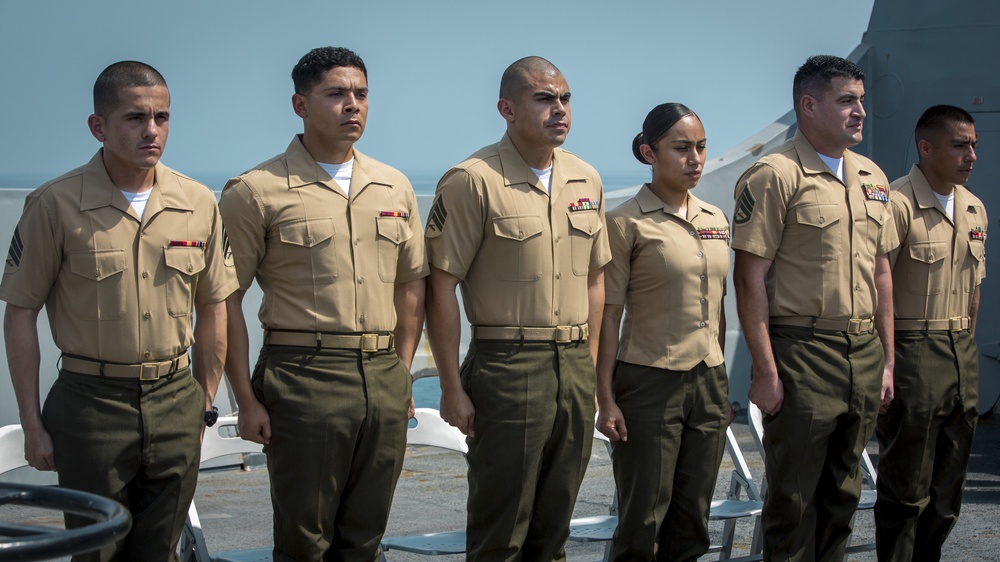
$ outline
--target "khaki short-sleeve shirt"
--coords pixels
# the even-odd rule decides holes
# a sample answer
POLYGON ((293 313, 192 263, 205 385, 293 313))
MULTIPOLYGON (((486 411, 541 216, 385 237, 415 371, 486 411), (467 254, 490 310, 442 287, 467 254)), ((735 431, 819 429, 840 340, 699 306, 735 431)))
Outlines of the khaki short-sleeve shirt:
POLYGON ((604 222, 603 188, 597 172, 577 156, 557 148, 554 153, 550 195, 517 151, 506 133, 499 143, 483 148, 445 174, 438 184, 435 201, 428 219, 426 235, 430 263, 462 280, 461 287, 466 315, 474 326, 546 326, 580 324, 588 322, 588 274, 601 269, 611 258, 604 222))
POLYGON ((396 322, 393 296, 395 284, 417 280, 428 275, 420 217, 412 187, 402 173, 355 150, 349 198, 324 169, 319 166, 296 135, 284 153, 229 181, 219 203, 236 264, 240 288, 248 290, 255 276, 264 294, 258 318, 265 329, 341 332, 392 331, 396 322))
POLYGON ((626 306, 618 360, 677 371, 688 371, 703 360, 709 368, 724 362, 718 331, 730 260, 728 241, 730 236, 728 220, 720 209, 689 195, 686 220, 678 217, 675 209, 665 203, 652 192, 647 183, 634 197, 607 214, 608 233, 613 259, 605 270, 606 304, 626 306))
POLYGON ((192 315, 193 305, 222 302, 237 288, 233 267, 225 265, 222 224, 214 194, 207 187, 157 163, 154 183, 141 220, 118 188, 110 181, 99 150, 89 163, 36 189, 27 197, 23 214, 14 233, 0 289, 0 300, 35 311, 45 305, 56 346, 64 353, 110 362, 135 363, 165 360, 181 354, 193 343, 192 315))
POLYGON ((875 258, 897 248, 898 241, 888 206, 889 183, 884 174, 872 161, 850 151, 844 153, 844 184, 825 164, 799 130, 794 138, 750 167, 736 183, 732 247, 773 261, 765 279, 771 317, 810 317, 832 320, 873 318, 877 303, 875 283, 875 258))
POLYGON ((963 186, 955 185, 954 222, 946 215, 920 168, 914 165, 908 175, 892 182, 891 208, 901 245, 889 255, 893 264, 894 312, 897 319, 938 320, 968 316, 971 296, 985 277, 985 242, 988 223, 985 207, 979 199, 963 186))

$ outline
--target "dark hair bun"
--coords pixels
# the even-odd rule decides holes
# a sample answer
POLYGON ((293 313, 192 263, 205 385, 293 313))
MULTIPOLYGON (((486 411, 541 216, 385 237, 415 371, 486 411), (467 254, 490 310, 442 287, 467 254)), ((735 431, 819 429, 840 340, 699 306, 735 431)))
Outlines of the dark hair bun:
POLYGON ((644 137, 642 132, 639 132, 634 138, 632 142, 632 152, 635 157, 641 164, 645 165, 649 165, 649 162, 646 161, 642 154, 640 150, 640 146, 644 143, 644 137))

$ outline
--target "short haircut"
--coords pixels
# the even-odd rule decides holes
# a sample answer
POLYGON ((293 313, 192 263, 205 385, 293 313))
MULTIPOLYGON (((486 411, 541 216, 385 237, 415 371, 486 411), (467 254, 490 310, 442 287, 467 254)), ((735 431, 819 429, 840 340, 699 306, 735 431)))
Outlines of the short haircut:
POLYGON ((528 86, 527 75, 532 74, 546 74, 552 76, 562 75, 558 68, 546 59, 536 56, 529 56, 513 62, 504 72, 501 79, 499 95, 500 99, 512 99, 528 86))
POLYGON ((632 145, 633 154, 639 162, 645 165, 649 165, 641 153, 640 146, 646 144, 655 149, 656 144, 680 120, 688 116, 697 116, 694 112, 682 104, 678 103, 664 103, 653 108, 647 115, 643 123, 642 130, 633 140, 632 145))
POLYGON ((323 79, 323 75, 332 68, 341 67, 350 67, 359 69, 368 80, 366 67, 361 57, 349 49, 341 47, 328 47, 314 48, 301 58, 293 69, 291 75, 296 93, 302 95, 306 94, 323 79))
POLYGON ((143 87, 167 86, 163 77, 156 69, 145 63, 134 61, 120 61, 109 66, 102 71, 95 82, 93 90, 94 106, 94 113, 105 117, 116 108, 120 100, 119 94, 124 88, 143 87))
POLYGON ((955 123, 968 124, 974 124, 974 120, 971 114, 959 107, 948 105, 936 105, 926 109, 917 122, 914 134, 919 147, 919 140, 927 140, 933 142, 930 137, 937 133, 945 132, 949 124, 955 123))
POLYGON ((846 78, 854 80, 864 80, 865 76, 861 68, 849 60, 839 57, 827 55, 817 55, 807 59, 805 63, 798 68, 793 80, 793 106, 797 114, 802 96, 807 94, 818 99, 835 78, 846 78))

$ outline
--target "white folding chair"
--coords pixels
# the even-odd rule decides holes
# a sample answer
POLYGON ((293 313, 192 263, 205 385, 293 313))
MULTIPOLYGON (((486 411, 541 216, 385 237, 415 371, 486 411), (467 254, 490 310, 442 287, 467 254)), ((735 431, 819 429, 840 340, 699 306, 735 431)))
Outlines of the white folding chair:
MULTIPOLYGON (((866 450, 863 450, 860 461, 860 467, 862 472, 863 484, 868 486, 862 489, 859 503, 856 510, 873 510, 877 494, 876 489, 877 472, 866 450)), ((751 402, 748 407, 749 413, 749 420, 755 443, 762 458, 766 458, 763 442, 764 429, 763 424, 763 412, 751 402)), ((874 550, 876 546, 874 542, 860 545, 850 545, 854 532, 848 540, 847 554, 870 551, 874 550)), ((754 546, 754 552, 759 552, 762 548, 762 538, 759 526, 755 533, 754 546)), ((766 476, 765 478, 762 492, 766 492, 766 476)), ((851 523, 853 530, 854 522, 853 515, 851 523)))
MULTIPOLYGON (((407 430, 407 444, 414 446, 431 446, 461 453, 463 456, 469 452, 464 433, 444 421, 437 410, 430 408, 416 408, 414 418, 417 424, 407 430)), ((386 537, 381 541, 382 558, 385 562, 385 551, 396 550, 425 555, 461 554, 466 552, 466 531, 449 531, 397 537, 386 537)))
POLYGON ((0 427, 0 474, 2 474, 28 465, 24 455, 24 435, 20 425, 14 424, 0 427))
MULTIPOLYGON (((221 552, 213 556, 209 553, 195 504, 193 500, 188 511, 187 521, 179 543, 182 562, 272 562, 272 548, 262 548, 221 552)), ((202 445, 201 464, 224 456, 262 453, 262 445, 242 439, 237 433, 237 416, 220 417, 214 426, 206 429, 202 445)))

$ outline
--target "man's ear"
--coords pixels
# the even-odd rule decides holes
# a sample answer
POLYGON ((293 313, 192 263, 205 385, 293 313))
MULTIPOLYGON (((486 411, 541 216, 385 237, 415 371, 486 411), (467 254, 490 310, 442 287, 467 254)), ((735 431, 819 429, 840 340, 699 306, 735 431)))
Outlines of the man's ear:
POLYGON ((93 114, 88 117, 88 127, 94 138, 103 143, 105 140, 105 133, 104 129, 105 125, 104 118, 96 114, 93 114))

